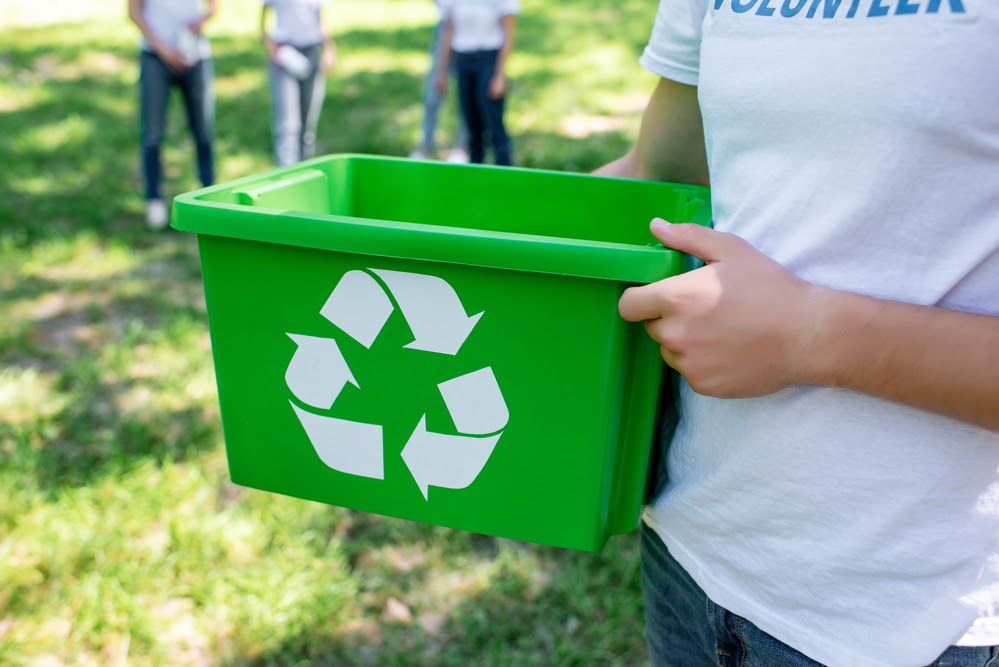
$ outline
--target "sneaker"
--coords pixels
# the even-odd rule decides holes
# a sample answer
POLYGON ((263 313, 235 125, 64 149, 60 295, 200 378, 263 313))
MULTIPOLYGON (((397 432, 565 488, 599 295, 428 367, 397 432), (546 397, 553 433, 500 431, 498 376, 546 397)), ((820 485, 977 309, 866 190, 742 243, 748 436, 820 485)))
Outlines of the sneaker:
POLYGON ((431 156, 424 152, 423 150, 417 149, 410 153, 408 157, 411 159, 422 160, 426 160, 431 159, 431 156))
POLYGON ((469 163, 469 155, 467 151, 461 148, 457 147, 451 149, 448 153, 447 158, 447 162, 461 164, 469 163))
POLYGON ((160 230, 167 226, 168 219, 168 215, 166 207, 162 199, 152 199, 147 201, 146 210, 146 220, 149 228, 155 230, 160 230))

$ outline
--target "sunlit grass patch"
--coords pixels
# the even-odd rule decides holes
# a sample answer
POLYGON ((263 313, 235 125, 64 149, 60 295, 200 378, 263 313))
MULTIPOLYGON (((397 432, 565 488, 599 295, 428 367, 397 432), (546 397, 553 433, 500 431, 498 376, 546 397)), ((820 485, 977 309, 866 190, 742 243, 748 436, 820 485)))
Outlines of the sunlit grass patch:
POLYGON ((14 427, 55 414, 63 407, 64 403, 55 396, 53 390, 55 379, 52 374, 33 369, 5 368, 0 371, 0 412, 9 427, 14 427))

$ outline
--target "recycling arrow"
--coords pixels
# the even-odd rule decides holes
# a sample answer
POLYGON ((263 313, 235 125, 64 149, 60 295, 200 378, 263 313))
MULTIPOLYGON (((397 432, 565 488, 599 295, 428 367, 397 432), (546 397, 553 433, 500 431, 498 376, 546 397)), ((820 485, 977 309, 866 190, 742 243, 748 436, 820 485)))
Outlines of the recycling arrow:
POLYGON ((325 465, 333 469, 344 473, 378 479, 384 479, 384 458, 382 442, 382 426, 357 422, 312 414, 291 403, 316 452, 325 465))
POLYGON ((381 286, 371 275, 363 271, 353 270, 343 275, 320 312, 328 320, 366 348, 370 348, 394 309, 393 305, 381 286))
POLYGON ((492 369, 489 367, 440 383, 438 387, 458 431, 464 434, 484 435, 494 433, 505 427, 509 417, 509 413, 492 369))
POLYGON ((414 341, 404 347, 412 349, 435 352, 455 356, 483 313, 468 317, 455 291, 447 282, 436 276, 384 270, 372 270, 384 281, 395 298, 414 336, 414 341))
POLYGON ((429 486, 456 489, 465 488, 475 480, 488 460, 508 421, 509 413, 491 368, 485 368, 439 384, 439 388, 457 429, 463 435, 449 435, 427 431, 425 414, 421 419, 402 452, 402 457, 425 499, 429 501, 428 492, 429 486))
POLYGON ((330 409, 343 388, 348 383, 358 386, 335 340, 331 339, 297 334, 287 334, 298 346, 286 372, 285 379, 290 390, 303 403, 321 409, 330 409))
POLYGON ((401 455, 425 499, 429 500, 428 496, 429 486, 457 489, 466 488, 475 480, 489 458, 501 434, 485 437, 450 435, 426 431, 426 416, 423 416, 404 448, 401 455))

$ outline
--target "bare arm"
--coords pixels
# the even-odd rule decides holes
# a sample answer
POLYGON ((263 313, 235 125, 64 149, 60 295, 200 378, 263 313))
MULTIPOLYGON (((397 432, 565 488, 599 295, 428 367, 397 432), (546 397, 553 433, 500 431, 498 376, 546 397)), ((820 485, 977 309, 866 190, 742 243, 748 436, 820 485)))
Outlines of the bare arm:
POLYGON ((438 55, 438 65, 436 86, 442 95, 446 92, 448 75, 450 64, 454 26, 452 17, 448 16, 445 20, 443 25, 441 31, 438 55))
POLYGON ((999 316, 976 315, 873 298, 813 285, 800 279, 737 236, 693 225, 672 225, 653 220, 652 233, 665 245, 694 255, 707 262, 704 267, 676 277, 626 290, 619 305, 622 316, 631 321, 644 321, 649 335, 659 343, 664 360, 684 375, 695 392, 718 397, 746 397, 766 395, 796 384, 816 384, 853 390, 947 416, 999 432, 999 316))
POLYGON ((508 86, 505 68, 508 57, 512 49, 515 35, 516 15, 507 15, 500 18, 504 36, 503 42, 499 50, 493 76, 489 84, 489 94, 492 99, 499 99, 506 94, 508 86))
POLYGON ((146 40, 162 61, 175 71, 183 71, 190 68, 182 55, 176 50, 166 45, 152 30, 146 22, 142 12, 143 0, 128 0, 128 12, 130 18, 140 30, 146 40))
POLYGON ((201 33, 205 23, 216 15, 218 9, 216 0, 208 0, 205 7, 205 11, 200 18, 188 26, 191 31, 197 34, 201 33))
POLYGON ((135 23, 148 43, 158 52, 164 45, 156 34, 151 30, 146 22, 142 12, 143 4, 143 0, 128 0, 128 11, 130 19, 135 23))
POLYGON ((877 299, 826 289, 817 300, 821 305, 814 342, 816 353, 807 367, 811 382, 859 391, 948 416, 999 432, 999 316, 978 315, 877 299))
POLYGON ((332 36, 332 31, 328 21, 328 14, 324 12, 320 8, 320 24, 322 27, 322 31, 324 42, 324 46, 322 56, 322 66, 328 71, 332 70, 336 62, 336 46, 332 36))
POLYGON ((661 78, 644 112, 637 142, 626 155, 598 169, 593 173, 609 176, 705 184, 709 182, 703 129, 696 87, 661 78))
POLYGON ((270 58, 274 60, 277 48, 277 46, 270 36, 268 28, 269 15, 271 11, 271 7, 268 5, 262 5, 261 10, 260 24, 261 36, 267 50, 270 58))

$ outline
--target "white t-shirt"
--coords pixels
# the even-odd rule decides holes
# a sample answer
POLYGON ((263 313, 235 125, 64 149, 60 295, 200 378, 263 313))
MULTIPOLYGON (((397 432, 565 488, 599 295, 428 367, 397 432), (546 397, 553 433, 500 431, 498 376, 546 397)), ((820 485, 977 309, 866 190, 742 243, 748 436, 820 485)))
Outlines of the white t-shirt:
POLYGON ((501 20, 504 16, 517 15, 520 11, 520 0, 441 0, 438 4, 443 19, 453 18, 452 50, 459 52, 468 52, 499 49, 503 45, 504 35, 501 20))
POLYGON ((320 19, 320 11, 322 7, 329 4, 329 0, 263 0, 263 5, 274 8, 275 18, 275 24, 270 33, 271 39, 278 43, 285 44, 290 44, 297 47, 306 47, 321 43, 324 39, 323 30, 320 19))
MULTIPOLYGON (((198 20, 205 15, 205 6, 203 0, 142 0, 142 15, 149 29, 166 45, 176 50, 181 50, 181 34, 189 24, 198 20)), ((211 57, 210 41, 203 35, 193 36, 196 42, 194 49, 199 58, 211 57)), ((141 49, 153 52, 152 45, 143 37, 141 41, 141 49)))
MULTIPOLYGON (((999 316, 999 3, 994 0, 663 0, 641 64, 660 76, 698 86, 711 177, 715 227, 740 236, 806 280, 844 290, 894 300, 999 316)), ((682 384, 680 425, 668 451, 669 483, 643 516, 710 598, 821 663, 845 667, 926 665, 952 644, 999 645, 999 434, 858 393, 817 386, 793 387, 763 398, 730 400, 703 397, 682 384)))

